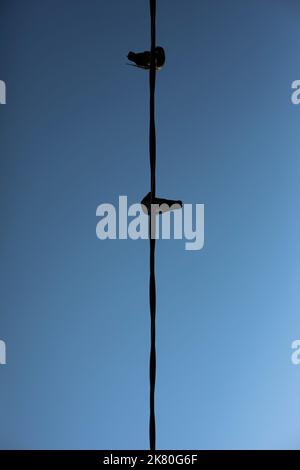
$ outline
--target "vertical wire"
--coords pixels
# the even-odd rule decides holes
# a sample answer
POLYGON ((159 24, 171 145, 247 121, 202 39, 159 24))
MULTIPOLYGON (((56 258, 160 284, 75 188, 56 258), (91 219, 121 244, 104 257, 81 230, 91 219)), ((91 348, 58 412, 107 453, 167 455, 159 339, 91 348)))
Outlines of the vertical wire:
MULTIPOLYGON (((155 394, 156 372, 156 293, 155 270, 155 219, 156 215, 150 209, 149 226, 150 252, 150 270, 149 289, 150 309, 151 331, 150 362, 149 366, 150 384, 150 408, 149 431, 150 450, 156 450, 156 433, 155 410, 155 394)), ((150 92, 150 115, 149 138, 150 168, 151 179, 150 208, 155 200, 156 186, 156 141, 155 118, 155 93, 156 71, 155 55, 156 41, 156 0, 150 0, 151 32, 151 59, 149 76, 150 92)))

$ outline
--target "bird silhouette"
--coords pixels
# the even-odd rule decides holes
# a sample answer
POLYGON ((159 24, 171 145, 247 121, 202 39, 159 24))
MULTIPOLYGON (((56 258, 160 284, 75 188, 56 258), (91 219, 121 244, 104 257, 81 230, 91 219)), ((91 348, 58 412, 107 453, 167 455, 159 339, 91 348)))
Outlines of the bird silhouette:
MULTIPOLYGON (((129 64, 131 65, 148 70, 150 69, 151 59, 151 53, 150 51, 146 51, 137 53, 130 51, 127 56, 128 59, 132 62, 134 62, 134 64, 129 64)), ((156 47, 155 50, 155 60, 156 70, 159 70, 164 66, 165 62, 165 52, 163 48, 161 47, 156 47)))
MULTIPOLYGON (((157 205, 158 206, 156 209, 155 213, 157 214, 161 214, 168 211, 182 208, 183 204, 181 200, 175 200, 160 198, 155 197, 153 202, 152 204, 156 206, 157 205)), ((142 209, 145 214, 150 215, 151 208, 151 194, 150 192, 141 200, 142 209)))

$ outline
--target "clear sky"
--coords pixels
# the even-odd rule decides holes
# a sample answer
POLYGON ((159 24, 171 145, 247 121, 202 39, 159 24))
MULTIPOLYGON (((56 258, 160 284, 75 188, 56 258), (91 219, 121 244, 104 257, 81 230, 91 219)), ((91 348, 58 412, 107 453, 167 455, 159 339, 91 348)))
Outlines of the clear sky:
MULTIPOLYGON (((7 341, 7 366, 0 366, 0 448, 141 449, 148 448, 148 365, 149 343, 148 269, 149 247, 148 241, 115 240, 101 241, 96 238, 96 207, 103 202, 117 203, 119 195, 127 195, 130 203, 139 202, 149 189, 148 137, 148 73, 125 65, 128 50, 145 50, 150 46, 148 0, 0 0, 0 79, 7 83, 7 104, 0 107, 0 198, 1 220, 0 243, 0 339, 7 341)), ((291 82, 299 78, 300 6, 297 0, 158 0, 157 39, 166 51, 166 66, 157 76, 157 193, 162 196, 205 205, 205 245, 202 251, 184 251, 184 241, 159 241, 157 245, 157 447, 161 449, 300 449, 300 366, 291 365, 291 342, 300 338, 300 252, 299 191, 300 107, 291 105, 291 82)))

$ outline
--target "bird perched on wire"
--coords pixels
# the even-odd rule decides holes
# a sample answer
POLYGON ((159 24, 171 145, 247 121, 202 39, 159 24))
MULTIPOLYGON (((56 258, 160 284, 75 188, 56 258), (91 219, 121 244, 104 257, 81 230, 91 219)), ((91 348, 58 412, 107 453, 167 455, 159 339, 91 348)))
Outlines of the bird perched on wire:
MULTIPOLYGON (((148 70, 150 69, 151 57, 151 53, 150 51, 146 51, 138 53, 137 53, 130 51, 127 56, 128 59, 132 62, 134 62, 134 64, 128 64, 134 66, 148 70)), ((165 62, 165 52, 163 48, 161 47, 156 47, 155 50, 155 60, 156 70, 159 70, 164 66, 165 62)))
MULTIPOLYGON (((153 208, 153 213, 156 214, 161 214, 165 212, 182 208, 183 204, 181 200, 175 200, 160 198, 155 197, 153 203, 154 207, 153 208)), ((142 209, 143 211, 146 215, 150 215, 151 209, 151 193, 149 192, 143 199, 141 202, 142 209)))

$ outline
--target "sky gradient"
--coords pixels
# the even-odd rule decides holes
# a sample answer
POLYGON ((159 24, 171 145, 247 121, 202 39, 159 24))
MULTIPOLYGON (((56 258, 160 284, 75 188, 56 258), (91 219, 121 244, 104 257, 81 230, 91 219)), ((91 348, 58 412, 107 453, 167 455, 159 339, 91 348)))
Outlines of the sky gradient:
MULTIPOLYGON (((150 342, 148 293, 149 245, 147 241, 115 240, 100 241, 96 236, 96 207, 103 202, 117 203, 119 195, 127 195, 129 203, 139 202, 149 189, 148 124, 148 73, 126 65, 128 51, 149 49, 150 31, 148 1, 54 0, 0 0, 0 78, 7 84, 7 104, 0 107, 0 338, 7 343, 7 365, 0 367, 0 449, 148 449, 148 359, 150 342)), ((300 449, 300 366, 291 365, 291 341, 300 338, 300 199, 299 189, 300 107, 291 105, 291 82, 299 78, 300 6, 297 0, 188 0, 157 0, 157 43, 166 49, 166 66, 157 76, 157 194, 162 196, 205 205, 205 245, 202 251, 184 251, 184 241, 158 241, 157 246, 157 447, 161 449, 300 449)))

